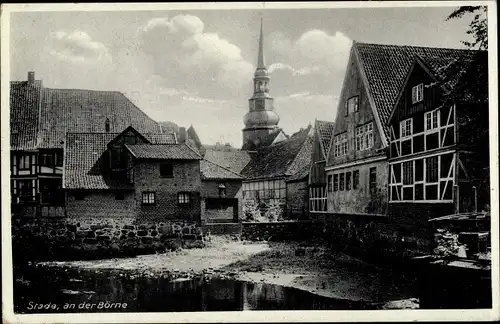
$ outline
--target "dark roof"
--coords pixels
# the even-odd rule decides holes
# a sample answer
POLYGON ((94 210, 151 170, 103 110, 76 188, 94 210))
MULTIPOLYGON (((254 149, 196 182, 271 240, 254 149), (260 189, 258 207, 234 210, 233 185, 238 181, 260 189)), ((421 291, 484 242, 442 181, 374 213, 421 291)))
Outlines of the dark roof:
POLYGON ((67 133, 65 140, 65 159, 64 163, 65 167, 63 178, 63 186, 67 189, 130 189, 133 187, 122 180, 113 180, 103 174, 102 163, 106 160, 103 154, 106 152, 107 144, 119 133, 67 133))
POLYGON ((288 139, 270 146, 259 148, 257 152, 252 155, 252 159, 241 173, 245 178, 253 179, 279 177, 292 175, 300 171, 303 167, 309 163, 311 158, 312 140, 309 134, 312 126, 308 126, 307 128, 300 131, 293 135, 288 139))
POLYGON ((42 83, 38 79, 34 84, 30 86, 27 81, 15 82, 10 82, 10 129, 11 133, 10 138, 10 142, 11 150, 35 150, 37 145, 38 121, 41 91, 42 83))
POLYGON ((356 42, 354 45, 368 82, 369 92, 375 104, 375 108, 385 133, 386 137, 389 137, 389 129, 386 124, 397 99, 403 83, 411 67, 417 56, 422 56, 440 58, 454 58, 461 59, 469 56, 476 51, 461 49, 439 48, 429 47, 409 46, 387 45, 360 43, 356 42))
POLYGON ((43 88, 42 93, 42 101, 39 119, 39 148, 62 148, 65 132, 84 133, 105 133, 105 121, 109 118, 110 126, 110 132, 115 133, 123 131, 126 127, 131 126, 146 137, 148 133, 155 134, 161 134, 162 130, 157 122, 150 118, 121 93, 113 91, 99 91, 68 89, 57 89, 43 88))
POLYGON ((279 134, 282 132, 282 128, 276 128, 275 130, 262 138, 260 142, 256 144, 251 142, 245 142, 242 147, 242 150, 253 151, 260 147, 267 146, 271 145, 279 134))
POLYGON ((200 167, 201 171, 202 179, 210 180, 235 179, 243 179, 243 177, 239 174, 221 166, 214 163, 205 159, 200 162, 200 167))
POLYGON ((246 151, 222 151, 207 149, 205 153, 204 158, 216 164, 224 167, 229 169, 234 172, 240 173, 251 160, 251 154, 246 151))
POLYGON ((165 144, 159 145, 139 144, 137 145, 125 145, 129 152, 137 159, 157 159, 180 160, 199 160, 203 158, 200 155, 187 145, 185 144, 165 144))
POLYGON ((328 153, 328 150, 330 146, 330 142, 333 135, 334 126, 334 122, 316 120, 316 124, 315 126, 321 142, 324 157, 326 158, 328 153))
POLYGON ((311 164, 312 163, 307 163, 309 164, 304 165, 301 170, 300 170, 296 173, 288 178, 287 177, 287 182, 295 182, 299 181, 306 180, 309 175, 311 164))

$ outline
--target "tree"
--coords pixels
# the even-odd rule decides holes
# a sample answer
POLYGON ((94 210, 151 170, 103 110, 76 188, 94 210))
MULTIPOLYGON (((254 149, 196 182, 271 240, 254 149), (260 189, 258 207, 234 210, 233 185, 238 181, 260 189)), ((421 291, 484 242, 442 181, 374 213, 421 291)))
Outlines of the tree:
POLYGON ((474 14, 473 19, 469 25, 469 29, 466 33, 469 35, 473 35, 474 40, 473 42, 465 41, 461 41, 464 45, 472 49, 488 50, 488 42, 487 19, 487 6, 462 6, 455 10, 447 17, 446 21, 453 19, 458 19, 462 18, 465 14, 474 14))

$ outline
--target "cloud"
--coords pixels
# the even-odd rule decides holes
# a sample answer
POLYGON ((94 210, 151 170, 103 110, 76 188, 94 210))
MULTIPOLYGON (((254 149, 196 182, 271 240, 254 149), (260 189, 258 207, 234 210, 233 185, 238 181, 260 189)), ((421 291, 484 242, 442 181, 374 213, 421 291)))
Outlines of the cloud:
POLYGON ((313 74, 320 74, 327 75, 334 74, 344 69, 347 63, 350 48, 352 44, 352 40, 340 31, 335 32, 335 34, 331 35, 324 31, 317 29, 313 29, 304 33, 297 39, 293 41, 281 32, 271 33, 269 42, 270 47, 274 53, 276 63, 271 64, 270 71, 284 70, 290 72, 293 76, 297 76, 313 74))
POLYGON ((156 74, 165 79, 169 86, 186 90, 196 88, 204 97, 231 96, 244 97, 250 88, 254 66, 242 57, 240 48, 216 33, 204 33, 204 23, 198 17, 191 15, 178 15, 172 18, 163 17, 153 19, 139 29, 138 34, 142 49, 152 60, 156 74))
POLYGON ((60 60, 68 62, 90 63, 99 62, 111 62, 112 60, 109 52, 105 45, 97 41, 95 41, 86 33, 82 31, 76 30, 70 33, 62 31, 52 32, 49 37, 48 43, 46 48, 51 55, 56 57, 60 60))

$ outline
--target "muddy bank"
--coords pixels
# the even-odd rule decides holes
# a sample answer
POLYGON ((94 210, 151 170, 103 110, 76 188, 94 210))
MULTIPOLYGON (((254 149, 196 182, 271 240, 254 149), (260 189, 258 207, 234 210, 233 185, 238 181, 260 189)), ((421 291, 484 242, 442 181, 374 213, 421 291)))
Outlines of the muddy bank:
POLYGON ((362 301, 383 305, 392 301, 391 308, 417 308, 416 295, 414 282, 400 274, 391 273, 341 253, 335 253, 319 245, 315 246, 297 242, 278 243, 272 242, 250 243, 230 240, 216 236, 204 249, 183 250, 161 254, 139 256, 131 258, 83 261, 55 262, 43 262, 38 265, 45 267, 68 267, 74 269, 99 271, 118 270, 121 275, 134 276, 161 276, 180 281, 201 278, 209 280, 217 278, 274 284, 299 289, 323 296, 345 300, 362 301), (393 303, 402 299, 406 302, 393 303))

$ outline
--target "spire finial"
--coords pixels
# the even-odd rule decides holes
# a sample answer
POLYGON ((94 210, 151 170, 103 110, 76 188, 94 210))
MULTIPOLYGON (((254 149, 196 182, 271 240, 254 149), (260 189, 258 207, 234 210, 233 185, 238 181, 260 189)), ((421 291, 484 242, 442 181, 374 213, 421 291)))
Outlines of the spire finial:
POLYGON ((263 48, 263 18, 261 15, 261 25, 260 32, 259 47, 258 60, 257 69, 265 69, 264 53, 263 48))

